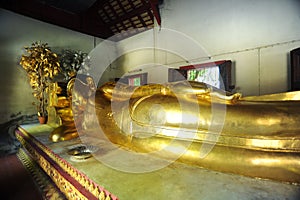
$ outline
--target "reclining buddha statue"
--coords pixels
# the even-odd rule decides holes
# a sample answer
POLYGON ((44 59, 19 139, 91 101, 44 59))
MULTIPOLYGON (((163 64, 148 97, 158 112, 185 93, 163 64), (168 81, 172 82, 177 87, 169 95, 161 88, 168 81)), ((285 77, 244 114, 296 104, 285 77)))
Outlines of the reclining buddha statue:
POLYGON ((86 130, 90 128, 100 127, 107 138, 113 143, 130 150, 143 153, 158 151, 164 149, 163 153, 157 155, 166 158, 179 152, 173 149, 185 148, 180 153, 178 161, 217 171, 232 173, 253 177, 263 178, 295 183, 300 183, 300 91, 258 96, 243 97, 239 93, 232 94, 212 87, 203 83, 186 81, 161 84, 151 84, 140 86, 131 86, 116 82, 109 82, 96 89, 93 84, 83 84, 79 81, 73 92, 73 109, 79 106, 84 99, 84 111, 79 124, 81 130, 86 130))

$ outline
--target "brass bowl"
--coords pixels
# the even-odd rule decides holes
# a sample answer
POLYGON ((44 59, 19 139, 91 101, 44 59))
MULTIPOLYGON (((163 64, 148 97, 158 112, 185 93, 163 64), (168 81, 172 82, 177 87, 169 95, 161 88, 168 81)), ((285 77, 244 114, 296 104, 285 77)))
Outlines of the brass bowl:
POLYGON ((99 149, 96 147, 91 145, 87 145, 81 144, 82 145, 78 145, 74 147, 73 147, 67 151, 68 154, 72 156, 72 158, 76 159, 77 160, 84 160, 89 158, 92 157, 92 153, 96 152, 99 149))

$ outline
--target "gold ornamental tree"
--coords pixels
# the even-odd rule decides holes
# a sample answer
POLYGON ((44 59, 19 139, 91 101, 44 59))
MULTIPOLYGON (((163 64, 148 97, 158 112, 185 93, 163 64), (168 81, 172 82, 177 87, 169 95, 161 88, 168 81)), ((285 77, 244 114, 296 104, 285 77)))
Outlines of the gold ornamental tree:
POLYGON ((20 62, 20 64, 26 72, 28 76, 29 82, 33 91, 33 95, 38 101, 38 116, 47 116, 47 108, 46 110, 47 102, 47 93, 49 89, 49 85, 54 76, 60 72, 60 68, 59 59, 56 53, 52 52, 50 48, 47 43, 35 42, 29 47, 24 47, 26 54, 22 55, 20 62))

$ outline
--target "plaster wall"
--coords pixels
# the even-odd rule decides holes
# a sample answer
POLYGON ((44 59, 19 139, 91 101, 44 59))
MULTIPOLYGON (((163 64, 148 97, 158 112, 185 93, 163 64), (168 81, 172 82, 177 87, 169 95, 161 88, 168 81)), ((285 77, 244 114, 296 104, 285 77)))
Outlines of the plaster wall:
POLYGON ((84 52, 89 52, 92 50, 96 43, 102 41, 99 39, 95 39, 94 37, 83 34, 39 21, 23 16, 14 13, 0 8, 0 43, 1 41, 0 50, 1 55, 0 58, 0 71, 1 69, 0 78, 0 100, 1 104, 0 109, 0 123, 10 120, 12 118, 22 114, 29 115, 37 113, 36 107, 32 103, 36 101, 31 94, 32 92, 25 73, 19 63, 21 56, 24 53, 23 46, 29 46, 36 41, 40 41, 48 44, 54 52, 60 52, 60 50, 68 48, 75 50, 81 50, 84 52))
MULTIPOLYGON (((165 0, 160 9, 162 21, 161 29, 157 25, 157 29, 147 31, 117 43, 112 43, 108 62, 101 64, 102 60, 98 59, 94 66, 99 68, 104 77, 100 79, 104 82, 114 78, 137 73, 135 69, 142 69, 138 73, 148 72, 148 82, 161 83, 167 81, 167 67, 177 68, 180 66, 227 59, 232 60, 234 69, 234 81, 237 92, 241 92, 245 95, 255 95, 287 91, 289 87, 289 51, 300 46, 300 27, 299 23, 300 13, 300 2, 296 0, 227 0, 223 1, 219 0, 189 0, 185 1, 177 0, 165 0), (169 30, 184 37, 169 37, 163 34, 163 30, 169 30), (168 51, 175 48, 177 52, 168 51), (187 46, 187 41, 193 41, 187 46)), ((94 48, 97 44, 101 44, 102 40, 83 34, 45 23, 4 10, 0 8, 0 38, 1 44, 0 48, 1 58, 0 89, 1 95, 0 122, 6 121, 13 116, 19 113, 26 114, 36 113, 35 107, 31 105, 34 100, 24 72, 18 63, 23 52, 22 47, 39 40, 48 43, 52 50, 58 50, 62 48, 69 48, 81 50, 87 52, 91 51, 100 58, 108 58, 103 52, 97 52, 94 48)))
MULTIPOLYGON (((189 0, 185 1, 177 0, 165 0, 163 5, 160 8, 162 22, 161 29, 151 30, 130 38, 124 40, 119 43, 117 47, 124 53, 124 58, 117 64, 116 71, 125 73, 129 73, 149 63, 155 63, 169 67, 173 67, 177 68, 180 66, 215 61, 225 59, 232 60, 234 69, 234 78, 237 92, 241 92, 245 95, 257 95, 287 91, 289 90, 289 73, 290 69, 289 58, 289 51, 300 46, 300 26, 299 22, 300 14, 300 2, 296 0, 227 0, 223 1, 219 0, 189 0), (141 52, 146 45, 153 47, 158 47, 162 46, 167 49, 171 49, 177 45, 178 49, 182 48, 183 52, 179 52, 179 56, 174 56, 169 53, 156 50, 151 54, 133 53, 125 50, 137 49, 141 52), (167 39, 162 33, 165 28, 182 34, 183 38, 188 38, 204 50, 195 53, 195 48, 183 44, 182 41, 171 35, 167 39)), ((151 68, 148 78, 149 82, 163 82, 167 80, 165 68, 161 71, 151 68)), ((148 72, 147 68, 138 73, 148 72)))

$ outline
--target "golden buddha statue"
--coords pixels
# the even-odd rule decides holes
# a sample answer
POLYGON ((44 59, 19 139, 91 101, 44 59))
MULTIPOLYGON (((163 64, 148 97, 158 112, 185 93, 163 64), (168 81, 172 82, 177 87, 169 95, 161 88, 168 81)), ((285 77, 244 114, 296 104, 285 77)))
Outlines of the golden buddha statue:
POLYGON ((177 160, 190 164, 218 171, 240 174, 248 176, 264 178, 296 183, 300 183, 300 128, 299 124, 300 118, 300 92, 291 92, 261 96, 243 97, 239 94, 231 94, 206 85, 202 83, 182 81, 173 83, 159 84, 151 84, 137 87, 111 82, 105 84, 97 90, 92 99, 86 104, 84 124, 86 128, 100 126, 107 138, 113 143, 134 151, 145 153, 158 151, 157 156, 168 158, 177 153, 181 154, 177 160), (184 151, 177 150, 184 147, 184 151))
POLYGON ((82 114, 85 108, 86 102, 89 97, 89 92, 95 90, 95 86, 93 80, 90 76, 78 75, 77 77, 69 80, 67 86, 67 96, 61 96, 57 97, 57 102, 54 106, 58 115, 61 120, 61 125, 53 130, 49 135, 49 139, 54 142, 64 141, 73 139, 78 137, 78 131, 80 131, 81 126, 76 127, 74 123, 81 124, 82 122, 82 114), (81 91, 80 93, 78 92, 73 93, 75 80, 78 86, 77 91, 81 91))
MULTIPOLYGON (((99 126, 105 135, 112 143, 133 151, 143 153, 158 152, 156 155, 167 159, 175 154, 179 154, 178 161, 218 171, 295 183, 300 183, 300 127, 298 123, 300 119, 300 92, 290 92, 259 96, 243 97, 239 94, 231 94, 209 86, 203 83, 185 81, 162 84, 152 84, 140 86, 129 86, 121 83, 109 82, 96 89, 91 78, 84 82, 77 81, 73 93, 73 110, 76 114, 75 123, 82 133, 99 126), (177 150, 184 148, 184 152, 177 150)), ((57 137, 66 138, 68 134, 56 133, 57 137)))

